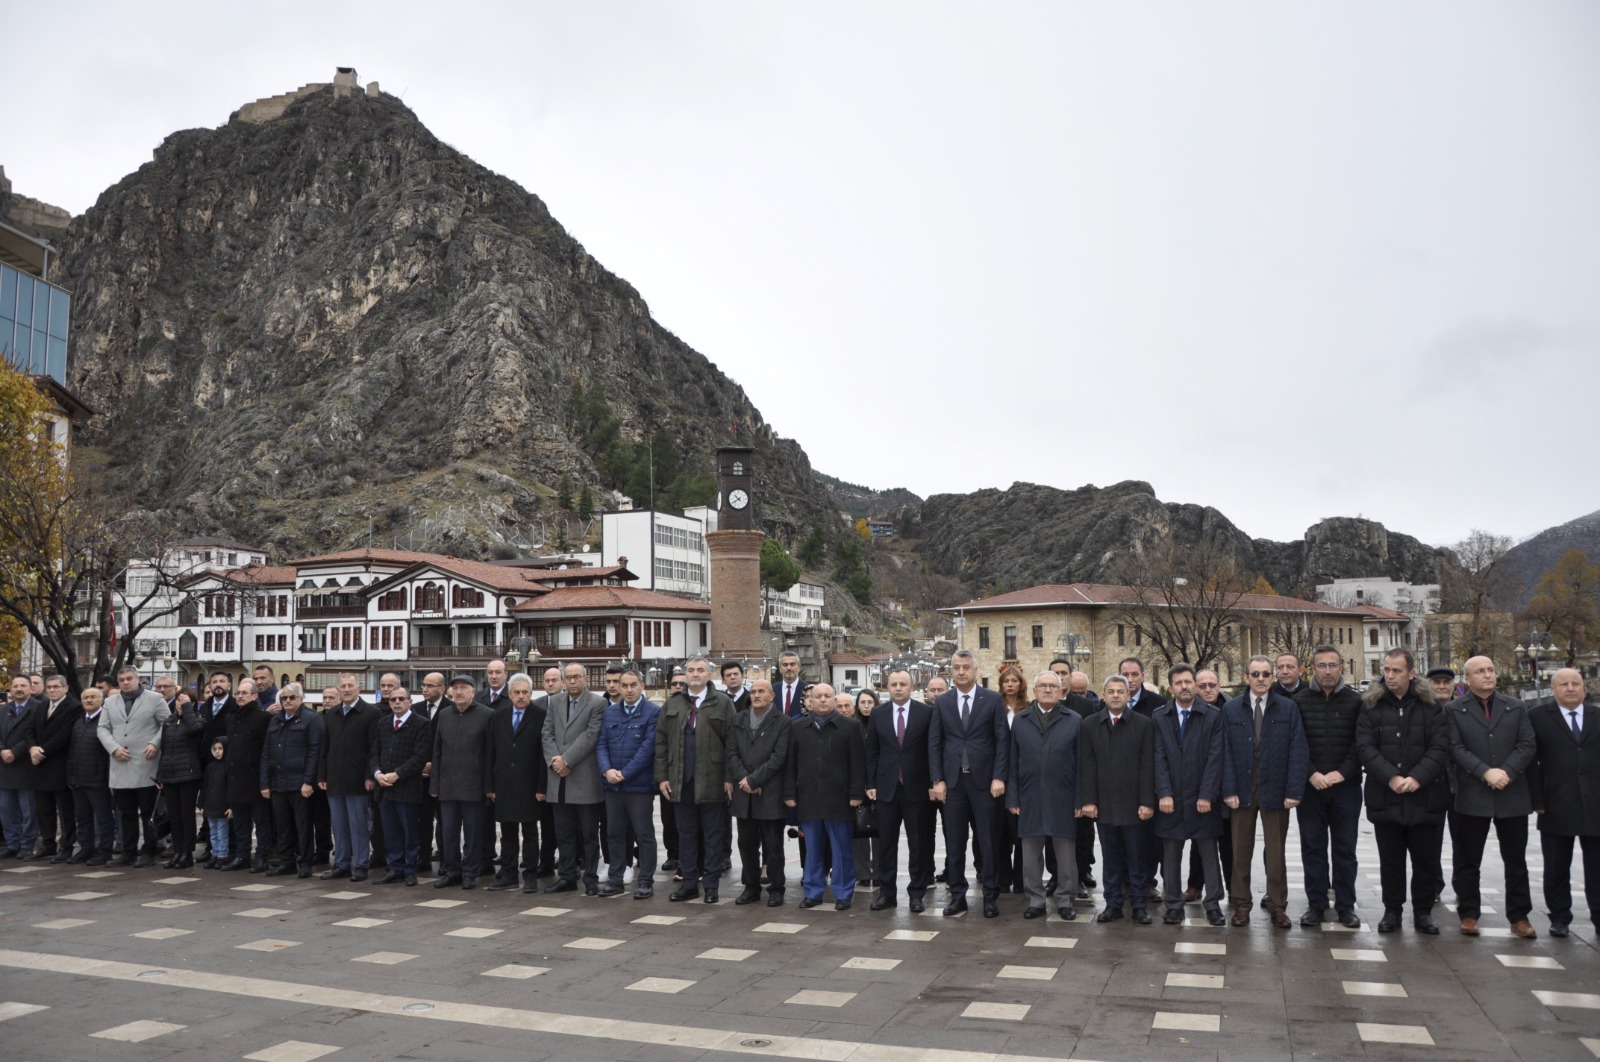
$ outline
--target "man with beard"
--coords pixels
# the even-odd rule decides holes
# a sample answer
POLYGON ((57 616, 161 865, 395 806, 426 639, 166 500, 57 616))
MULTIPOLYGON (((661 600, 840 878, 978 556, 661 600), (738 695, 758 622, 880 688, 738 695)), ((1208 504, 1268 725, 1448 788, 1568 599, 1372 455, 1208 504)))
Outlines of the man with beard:
POLYGON ((157 847, 153 818, 156 799, 156 783, 162 728, 170 714, 165 702, 156 692, 142 689, 137 669, 128 666, 117 672, 118 692, 108 699, 100 717, 100 741, 111 757, 110 782, 122 826, 124 853, 112 866, 133 862, 135 868, 153 866, 157 847), (131 854, 143 830, 143 843, 136 861, 131 854))
POLYGON ((1212 927, 1226 923, 1220 907, 1225 888, 1218 842, 1224 821, 1220 799, 1225 755, 1222 712, 1197 696, 1196 675, 1191 665, 1181 662, 1170 667, 1167 681, 1174 699, 1154 713, 1154 775, 1158 802, 1153 831, 1162 843, 1165 915, 1162 924, 1175 925, 1184 922, 1183 903, 1203 899, 1205 913, 1212 927), (1193 883, 1195 869, 1191 869, 1190 895, 1178 893, 1184 843, 1189 843, 1205 889, 1203 895, 1193 883))

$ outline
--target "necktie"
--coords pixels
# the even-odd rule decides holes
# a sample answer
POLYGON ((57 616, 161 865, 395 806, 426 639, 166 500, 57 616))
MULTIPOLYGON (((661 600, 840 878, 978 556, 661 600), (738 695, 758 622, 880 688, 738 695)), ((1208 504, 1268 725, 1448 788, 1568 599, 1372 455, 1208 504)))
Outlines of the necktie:
POLYGON ((792 684, 784 684, 785 695, 783 711, 787 715, 791 714, 793 690, 792 684))
POLYGON ((903 745, 906 726, 906 710, 905 706, 899 706, 897 710, 897 716, 896 731, 898 743, 903 745))
POLYGON ((1179 741, 1181 746, 1184 739, 1189 712, 1189 709, 1181 709, 1179 713, 1179 741))
POLYGON ((1260 743, 1263 721, 1263 701, 1259 698, 1254 698, 1254 725, 1256 742, 1260 743))
POLYGON ((1112 730, 1116 729, 1120 722, 1120 715, 1115 715, 1111 717, 1112 730))
POLYGON ((523 711, 519 709, 514 709, 513 716, 513 729, 514 733, 520 729, 523 715, 523 711))
POLYGON ((398 715, 394 719, 393 727, 396 732, 401 728, 401 719, 398 715))
POLYGON ((961 700, 961 719, 964 730, 966 726, 969 718, 970 711, 969 707, 970 695, 963 694, 961 700))
POLYGON ((1492 703, 1488 698, 1482 701, 1484 709, 1487 723, 1492 723, 1492 703))
POLYGON ((692 706, 689 716, 688 727, 690 729, 694 729, 697 724, 697 707, 692 706))
POLYGON ((1571 728, 1575 738, 1581 740, 1581 730, 1579 724, 1577 712, 1575 709, 1569 711, 1570 722, 1571 728))
POLYGON ((573 701, 569 694, 566 703, 566 721, 570 722, 572 717, 573 709, 573 701))

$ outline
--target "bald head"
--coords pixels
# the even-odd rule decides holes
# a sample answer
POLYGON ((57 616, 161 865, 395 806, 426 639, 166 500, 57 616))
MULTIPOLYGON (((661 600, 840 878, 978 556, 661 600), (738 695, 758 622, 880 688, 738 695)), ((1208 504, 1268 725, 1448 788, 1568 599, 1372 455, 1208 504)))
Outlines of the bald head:
POLYGON ((1496 665, 1490 657, 1481 655, 1470 658, 1466 663, 1464 669, 1466 683, 1473 694, 1481 698, 1487 698, 1495 692, 1498 678, 1496 665))
POLYGON ((1583 703, 1586 691, 1582 674, 1575 668, 1563 668, 1555 672, 1552 678, 1552 687, 1558 705, 1564 709, 1574 709, 1583 703))

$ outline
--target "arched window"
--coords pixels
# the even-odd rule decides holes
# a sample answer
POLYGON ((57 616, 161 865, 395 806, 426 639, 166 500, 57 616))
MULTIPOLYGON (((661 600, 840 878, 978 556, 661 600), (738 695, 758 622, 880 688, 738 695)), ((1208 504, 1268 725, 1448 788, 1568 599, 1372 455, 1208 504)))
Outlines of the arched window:
POLYGON ((419 587, 416 594, 416 608, 418 612, 444 611, 444 597, 442 585, 432 582, 428 582, 419 587))
POLYGON ((744 473, 742 462, 735 461, 733 465, 732 470, 732 474, 736 476, 742 476, 744 473))

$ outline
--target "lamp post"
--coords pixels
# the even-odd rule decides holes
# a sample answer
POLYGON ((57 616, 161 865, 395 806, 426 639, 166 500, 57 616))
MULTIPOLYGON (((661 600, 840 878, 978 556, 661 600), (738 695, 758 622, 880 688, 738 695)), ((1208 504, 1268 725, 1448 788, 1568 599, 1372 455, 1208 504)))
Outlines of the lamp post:
POLYGON ((531 675, 542 657, 536 648, 537 640, 529 635, 520 635, 510 640, 511 649, 505 654, 505 661, 508 667, 531 675))

